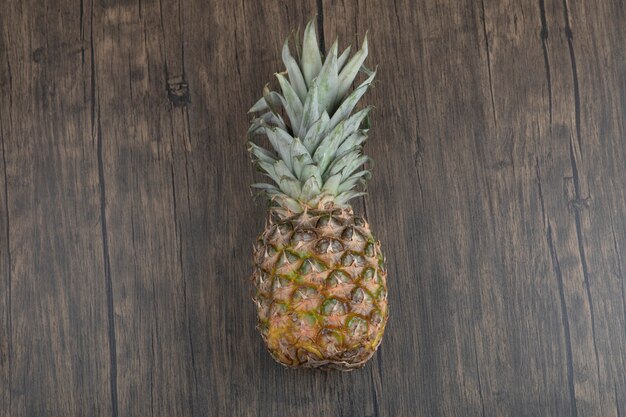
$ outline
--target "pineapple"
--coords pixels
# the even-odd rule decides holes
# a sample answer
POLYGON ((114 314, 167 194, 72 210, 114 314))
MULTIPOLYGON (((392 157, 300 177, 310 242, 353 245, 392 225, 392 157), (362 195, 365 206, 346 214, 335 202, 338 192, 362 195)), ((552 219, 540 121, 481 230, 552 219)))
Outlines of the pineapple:
POLYGON ((360 49, 351 58, 349 46, 340 56, 336 40, 323 61, 314 26, 310 21, 305 29, 301 46, 297 48, 297 58, 291 55, 288 38, 281 53, 287 71, 276 74, 281 94, 264 87, 263 96, 249 111, 258 115, 251 121, 249 149, 258 170, 273 180, 274 184, 253 184, 269 202, 268 221, 254 248, 254 301, 258 309, 258 328, 271 355, 280 363, 289 367, 333 368, 347 370, 362 367, 375 352, 381 341, 388 316, 386 277, 383 254, 365 219, 354 214, 348 201, 364 194, 360 186, 364 186, 371 174, 362 168, 369 158, 361 153, 367 136, 369 107, 356 111, 355 106, 373 81, 375 73, 362 66, 368 52, 367 34, 360 49), (367 79, 352 91, 350 87, 359 71, 367 73, 367 79), (257 135, 266 137, 273 150, 268 150, 252 141, 257 135))

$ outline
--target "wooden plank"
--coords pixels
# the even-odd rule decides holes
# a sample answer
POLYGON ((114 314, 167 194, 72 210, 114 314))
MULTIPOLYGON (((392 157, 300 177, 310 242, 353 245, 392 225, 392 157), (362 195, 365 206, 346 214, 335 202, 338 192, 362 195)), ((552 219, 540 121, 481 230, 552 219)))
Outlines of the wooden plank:
POLYGON ((85 54, 84 10, 77 7, 47 7, 46 3, 26 1, 6 4, 0 17, 0 134, 2 141, 2 207, 0 247, 2 282, 2 365, 0 370, 2 413, 8 416, 81 415, 111 415, 112 403, 109 388, 109 353, 102 244, 96 147, 91 139, 89 54, 85 54))
POLYGON ((557 145, 563 159, 545 161, 545 171, 551 172, 554 186, 561 185, 562 195, 555 193, 545 199, 548 214, 553 213, 552 231, 557 237, 553 244, 555 259, 560 261, 563 278, 563 307, 569 321, 572 356, 571 384, 574 390, 578 415, 623 416, 626 369, 626 325, 623 274, 619 246, 624 244, 624 222, 619 220, 626 211, 626 167, 623 163, 626 151, 624 140, 624 106, 626 99, 624 82, 626 55, 618 46, 626 43, 626 34, 621 27, 601 23, 626 12, 615 2, 606 1, 593 7, 564 2, 556 9, 552 21, 548 16, 547 25, 565 27, 553 46, 548 42, 547 62, 552 69, 554 60, 563 70, 562 78, 553 83, 553 91, 562 92, 563 99, 553 107, 555 129, 551 132, 548 151, 551 155, 557 145))
POLYGON ((477 169, 474 141, 477 133, 485 130, 490 113, 485 114, 481 84, 483 76, 480 54, 475 52, 480 27, 471 18, 473 11, 471 2, 440 3, 420 3, 420 8, 398 1, 391 7, 383 7, 382 2, 345 3, 332 8, 325 2, 325 15, 336 19, 324 27, 350 38, 369 29, 372 42, 372 62, 379 64, 379 81, 370 98, 378 109, 373 116, 372 138, 366 150, 375 158, 374 176, 367 199, 367 213, 386 250, 389 264, 391 317, 387 335, 377 359, 380 364, 375 376, 381 380, 380 415, 480 415, 484 412, 474 330, 482 312, 474 310, 479 305, 480 289, 470 278, 481 268, 497 268, 493 263, 483 265, 474 255, 478 245, 492 246, 488 233, 475 234, 486 229, 485 201, 471 192, 480 186, 481 174, 477 169))
POLYGON ((192 366, 186 311, 185 285, 180 258, 180 238, 175 219, 177 208, 175 199, 174 162, 184 152, 185 130, 174 130, 173 113, 179 110, 168 101, 167 88, 170 38, 177 35, 170 31, 178 26, 176 3, 158 2, 120 2, 99 1, 94 6, 92 51, 94 59, 94 107, 101 187, 103 198, 103 232, 106 238, 105 257, 108 268, 109 293, 108 300, 114 320, 112 326, 115 355, 111 384, 116 396, 116 416, 174 415, 190 415, 190 381, 192 366))
MULTIPOLYGON (((0 278, 0 335, 0 416, 9 417, 10 410, 11 352, 11 317, 10 313, 11 297, 11 260, 9 244, 9 213, 8 206, 9 202, 6 163, 6 153, 4 124, 8 122, 0 106, 0 221, 0 278)), ((8 48, 6 43, 4 21, 0 18, 0 76, 0 97, 8 96, 10 81, 8 66, 8 48)), ((4 105, 4 101, 0 103, 4 105)))

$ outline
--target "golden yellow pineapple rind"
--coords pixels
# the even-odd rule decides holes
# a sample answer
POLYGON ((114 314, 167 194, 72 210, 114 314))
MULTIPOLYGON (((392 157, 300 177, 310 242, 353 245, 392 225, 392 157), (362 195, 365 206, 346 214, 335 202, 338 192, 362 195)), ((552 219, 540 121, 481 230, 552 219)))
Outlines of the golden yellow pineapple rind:
POLYGON ((271 216, 266 228, 259 237, 255 250, 253 279, 255 287, 254 301, 258 309, 258 328, 271 354, 278 362, 290 367, 334 368, 348 370, 361 367, 373 355, 381 341, 388 316, 386 274, 383 255, 365 220, 354 215, 350 208, 331 210, 310 210, 286 218, 271 216))

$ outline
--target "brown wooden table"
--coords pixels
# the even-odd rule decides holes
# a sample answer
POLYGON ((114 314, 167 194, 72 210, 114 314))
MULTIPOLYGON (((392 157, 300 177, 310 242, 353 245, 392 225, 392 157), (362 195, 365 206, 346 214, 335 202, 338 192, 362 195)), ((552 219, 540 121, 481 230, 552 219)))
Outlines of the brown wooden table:
POLYGON ((304 1, 98 0, 3 0, 0 18, 0 417, 65 416, 569 416, 626 417, 626 5, 623 0, 304 1), (343 44, 358 42, 369 28, 372 66, 379 64, 378 82, 365 101, 376 106, 367 152, 376 160, 369 196, 355 202, 355 210, 366 213, 388 256, 391 318, 381 350, 364 369, 348 373, 285 370, 271 360, 255 330, 255 310, 250 298, 251 246, 264 221, 264 205, 253 203, 248 187, 254 176, 246 150, 247 110, 281 67, 280 50, 285 36, 317 13, 326 47, 337 34, 343 44))

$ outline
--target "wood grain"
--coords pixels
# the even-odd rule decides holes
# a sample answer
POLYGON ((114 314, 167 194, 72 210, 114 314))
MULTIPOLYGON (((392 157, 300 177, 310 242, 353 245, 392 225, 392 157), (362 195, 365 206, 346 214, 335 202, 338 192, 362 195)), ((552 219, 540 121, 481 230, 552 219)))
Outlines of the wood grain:
POLYGON ((0 416, 311 416, 626 416, 626 112, 626 6, 619 0, 585 2, 565 0, 482 1, 402 0, 227 2, 191 0, 51 0, 47 2, 8 0, 0 19, 0 416), (359 43, 369 29, 370 66, 378 65, 378 81, 365 100, 376 107, 367 152, 376 160, 368 197, 355 203, 355 209, 366 214, 388 257, 391 317, 381 350, 364 369, 350 373, 287 371, 271 360, 255 330, 254 308, 250 299, 251 245, 264 223, 263 205, 254 205, 247 187, 255 176, 246 151, 247 110, 281 67, 280 47, 291 30, 315 16, 326 47, 338 35, 342 45, 359 43))

